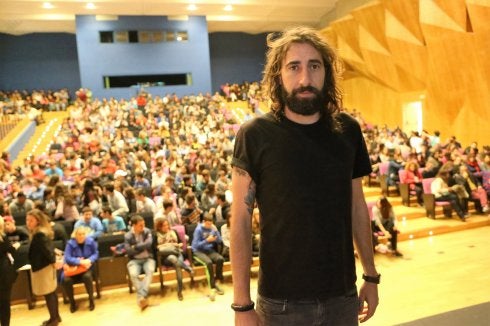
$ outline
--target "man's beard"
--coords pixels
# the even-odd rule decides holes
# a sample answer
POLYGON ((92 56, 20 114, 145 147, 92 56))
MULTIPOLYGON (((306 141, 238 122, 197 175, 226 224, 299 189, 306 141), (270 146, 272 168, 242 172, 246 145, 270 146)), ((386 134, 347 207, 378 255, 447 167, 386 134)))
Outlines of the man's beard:
POLYGON ((283 102, 291 111, 297 114, 305 116, 310 116, 315 114, 321 111, 325 106, 325 97, 323 92, 317 89, 312 86, 306 86, 295 89, 290 93, 287 92, 284 87, 281 87, 281 94, 283 102), (314 96, 310 98, 301 98, 296 95, 300 93, 306 91, 310 92, 314 94, 314 96))

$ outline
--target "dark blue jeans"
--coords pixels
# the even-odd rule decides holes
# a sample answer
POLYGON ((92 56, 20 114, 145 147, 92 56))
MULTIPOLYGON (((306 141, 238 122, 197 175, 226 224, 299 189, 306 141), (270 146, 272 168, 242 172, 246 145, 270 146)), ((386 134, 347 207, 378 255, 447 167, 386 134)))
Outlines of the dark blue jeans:
POLYGON ((358 325, 358 315, 359 303, 357 291, 353 290, 352 292, 342 296, 321 300, 298 300, 272 299, 257 295, 257 312, 261 317, 265 326, 319 326, 323 325, 342 326, 349 326, 358 325))

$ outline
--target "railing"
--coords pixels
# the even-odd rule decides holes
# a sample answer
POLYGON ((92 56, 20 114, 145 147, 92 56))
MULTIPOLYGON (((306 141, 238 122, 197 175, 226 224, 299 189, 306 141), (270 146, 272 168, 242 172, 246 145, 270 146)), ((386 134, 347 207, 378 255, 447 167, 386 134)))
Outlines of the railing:
POLYGON ((0 139, 4 139, 9 132, 25 117, 17 114, 9 114, 7 115, 0 115, 0 139))

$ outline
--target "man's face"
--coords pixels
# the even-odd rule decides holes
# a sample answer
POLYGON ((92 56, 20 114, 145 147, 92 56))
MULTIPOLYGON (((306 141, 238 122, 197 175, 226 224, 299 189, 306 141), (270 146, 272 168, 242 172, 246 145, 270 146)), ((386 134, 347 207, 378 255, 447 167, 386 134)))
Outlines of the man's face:
POLYGON ((86 211, 88 212, 84 212, 83 215, 84 219, 86 223, 90 222, 90 221, 92 217, 92 212, 90 211, 86 211))
POLYGON ((10 233, 14 232, 16 228, 14 223, 12 222, 5 222, 5 225, 4 223, 6 233, 10 233))
POLYGON ((133 227, 135 233, 140 234, 138 233, 142 233, 145 227, 145 223, 143 219, 142 221, 137 222, 133 227))
POLYGON ((290 47, 282 63, 281 74, 282 97, 288 109, 295 113, 306 116, 314 115, 322 109, 324 102, 324 95, 323 88, 325 77, 325 67, 320 53, 311 45, 307 43, 293 43, 290 47))
POLYGON ((203 223, 205 228, 210 229, 212 228, 213 224, 213 222, 211 221, 204 221, 203 223))

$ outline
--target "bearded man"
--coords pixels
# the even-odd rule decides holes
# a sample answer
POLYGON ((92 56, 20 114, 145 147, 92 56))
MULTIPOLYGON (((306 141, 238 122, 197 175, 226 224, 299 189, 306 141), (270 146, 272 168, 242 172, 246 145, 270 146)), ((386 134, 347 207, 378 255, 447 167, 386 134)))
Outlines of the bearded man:
POLYGON ((316 31, 306 27, 298 27, 268 37, 267 61, 264 72, 263 86, 271 101, 271 112, 245 123, 238 132, 233 155, 231 233, 230 245, 234 292, 234 300, 231 306, 235 313, 235 325, 354 325, 367 320, 373 315, 378 304, 377 284, 380 278, 374 265, 369 214, 363 193, 361 179, 372 171, 361 129, 355 119, 341 111, 340 94, 336 84, 338 65, 335 53, 316 31), (256 310, 250 294, 251 228, 251 214, 256 205, 260 212, 260 267, 256 310), (356 246, 364 272, 359 294, 356 287, 356 274, 353 242, 356 246))

